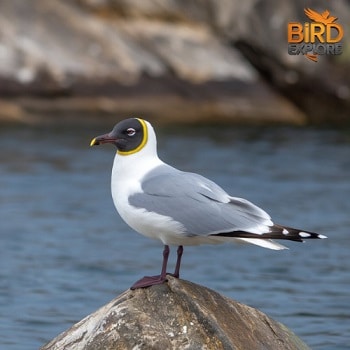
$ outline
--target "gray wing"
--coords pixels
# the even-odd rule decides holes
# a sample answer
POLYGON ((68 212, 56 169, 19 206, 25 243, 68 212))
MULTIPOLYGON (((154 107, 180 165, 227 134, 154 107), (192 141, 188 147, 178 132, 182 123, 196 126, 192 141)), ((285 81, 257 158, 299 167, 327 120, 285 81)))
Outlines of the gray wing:
POLYGON ((133 206, 139 208, 144 208, 148 211, 167 216, 182 224, 185 229, 184 234, 188 236, 204 235, 206 236, 216 234, 232 232, 250 232, 257 236, 269 231, 269 226, 273 225, 268 214, 250 202, 240 198, 235 198, 230 196, 220 187, 213 182, 202 176, 192 173, 182 172, 176 169, 166 165, 162 165, 148 173, 142 181, 142 187, 143 193, 135 193, 129 199, 129 203, 133 206))

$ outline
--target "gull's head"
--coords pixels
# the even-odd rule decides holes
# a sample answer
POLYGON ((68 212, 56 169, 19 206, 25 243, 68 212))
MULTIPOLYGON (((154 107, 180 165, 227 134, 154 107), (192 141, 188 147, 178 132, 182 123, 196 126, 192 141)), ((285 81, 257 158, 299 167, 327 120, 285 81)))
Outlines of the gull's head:
POLYGON ((150 123, 145 120, 138 118, 130 118, 121 121, 115 125, 111 132, 96 137, 91 141, 90 146, 93 146, 108 143, 114 144, 117 149, 117 153, 122 156, 126 156, 139 153, 139 152, 151 154, 156 154, 156 137, 153 128, 150 123))

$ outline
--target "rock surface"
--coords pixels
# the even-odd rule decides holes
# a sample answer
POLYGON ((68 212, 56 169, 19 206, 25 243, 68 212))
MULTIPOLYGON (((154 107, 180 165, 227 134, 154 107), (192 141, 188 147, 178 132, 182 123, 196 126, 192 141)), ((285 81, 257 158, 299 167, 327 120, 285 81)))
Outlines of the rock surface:
POLYGON ((224 297, 214 291, 187 281, 176 279, 169 276, 168 283, 134 291, 128 290, 92 314, 82 320, 41 348, 41 350, 77 350, 81 349, 90 350, 108 349, 112 350, 139 349, 211 349, 215 350, 224 349, 239 349, 260 350, 267 349, 300 350, 309 349, 299 338, 284 326, 271 319, 261 312, 255 309, 224 297))
MULTIPOLYGON (((140 115, 152 120, 173 121, 191 123, 201 121, 253 123, 289 123, 293 124, 347 122, 350 108, 350 36, 344 35, 344 54, 334 59, 323 57, 316 64, 302 57, 290 57, 286 50, 286 24, 290 21, 304 21, 304 1, 250 0, 244 2, 237 0, 205 0, 188 2, 183 0, 73 0, 2 0, 0 6, 0 120, 16 120, 30 122, 50 120, 69 121, 99 116, 106 118, 116 115, 140 115)), ((347 0, 326 3, 331 13, 337 15, 343 25, 350 22, 350 6, 347 0)), ((317 10, 324 10, 324 1, 314 0, 312 6, 317 10)))

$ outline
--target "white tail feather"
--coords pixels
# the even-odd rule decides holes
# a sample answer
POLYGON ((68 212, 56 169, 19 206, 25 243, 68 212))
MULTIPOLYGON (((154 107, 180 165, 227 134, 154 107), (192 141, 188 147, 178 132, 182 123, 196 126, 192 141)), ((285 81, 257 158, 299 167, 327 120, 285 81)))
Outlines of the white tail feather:
POLYGON ((274 250, 278 250, 289 249, 289 248, 281 244, 269 239, 265 239, 245 238, 234 238, 237 240, 244 241, 244 242, 260 246, 266 248, 274 250))

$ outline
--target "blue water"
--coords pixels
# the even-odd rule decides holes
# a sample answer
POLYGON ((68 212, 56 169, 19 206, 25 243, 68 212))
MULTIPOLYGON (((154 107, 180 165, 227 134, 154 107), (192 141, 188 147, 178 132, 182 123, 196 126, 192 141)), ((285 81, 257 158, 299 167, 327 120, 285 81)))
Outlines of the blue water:
MULTIPOLYGON (((349 349, 350 338, 350 131, 336 130, 286 128, 241 128, 224 126, 213 128, 166 128, 159 131, 159 151, 161 158, 182 169, 201 173, 217 182, 231 194, 247 198, 267 210, 277 222, 329 235, 329 240, 309 241, 303 244, 287 243, 291 250, 277 252, 249 245, 230 245, 191 247, 185 248, 182 269, 182 278, 210 287, 229 297, 257 308, 289 327, 313 349, 349 349)), ((98 125, 94 127, 0 127, 0 223, 0 348, 9 350, 36 349, 125 290, 136 280, 146 274, 156 274, 160 270, 162 245, 136 234, 124 224, 116 213, 110 195, 110 174, 114 150, 110 145, 88 148, 90 138, 110 130, 111 125, 98 125)), ((172 250, 170 269, 174 266, 175 254, 172 250)))

